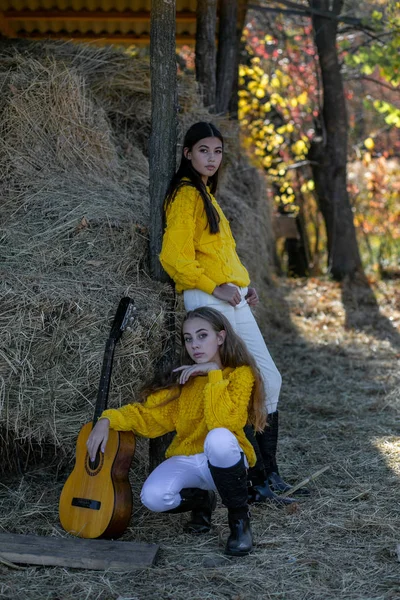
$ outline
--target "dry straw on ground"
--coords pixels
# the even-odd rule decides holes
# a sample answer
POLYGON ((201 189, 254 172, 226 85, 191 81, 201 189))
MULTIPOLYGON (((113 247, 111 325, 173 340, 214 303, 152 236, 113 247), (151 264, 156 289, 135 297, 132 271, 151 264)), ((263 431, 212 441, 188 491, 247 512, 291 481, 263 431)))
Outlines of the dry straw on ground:
MULTIPOLYGON (((58 498, 67 470, 58 471, 63 452, 70 456, 79 425, 91 415, 110 315, 122 294, 131 293, 140 309, 138 321, 119 346, 112 392, 114 404, 131 397, 161 351, 165 288, 154 284, 147 275, 147 171, 146 142, 149 131, 148 66, 114 51, 59 44, 9 46, 0 55, 0 137, 2 273, 0 328, 1 467, 16 461, 13 451, 20 440, 19 461, 23 466, 25 441, 37 450, 47 441, 53 446, 53 459, 23 474, 2 475, 0 486, 0 531, 64 536, 57 515, 58 498), (58 90, 71 96, 61 99, 58 90)), ((0 563, 0 597, 15 600, 188 600, 397 600, 400 596, 400 581, 395 547, 399 540, 399 362, 400 298, 394 284, 375 288, 380 308, 351 289, 321 281, 288 281, 277 289, 266 287, 269 227, 261 184, 234 146, 235 131, 229 123, 222 123, 229 141, 222 199, 238 238, 239 249, 260 288, 264 309, 261 313, 269 347, 282 373, 280 466, 287 478, 297 481, 327 465, 331 468, 311 485, 312 495, 295 510, 280 510, 268 505, 252 509, 256 545, 252 556, 229 560, 222 553, 227 533, 226 510, 218 507, 211 534, 194 539, 181 531, 186 516, 151 514, 140 505, 139 493, 146 471, 144 447, 138 452, 132 472, 134 508, 131 524, 123 539, 160 543, 161 549, 156 567, 137 573, 116 574, 57 568, 24 568, 18 571, 0 563)), ((191 80, 181 80, 182 127, 207 114, 198 105, 191 80)))
MULTIPOLYGON (((294 482, 325 466, 331 467, 310 486, 313 495, 300 503, 297 510, 282 510, 266 505, 252 508, 252 520, 256 544, 252 555, 242 559, 229 559, 222 554, 227 534, 226 510, 219 506, 214 516, 212 533, 194 539, 181 530, 187 515, 162 515, 149 512, 140 505, 139 492, 146 472, 142 461, 136 461, 132 473, 134 509, 130 526, 122 539, 159 543, 161 547, 156 566, 143 571, 119 574, 55 568, 25 568, 21 572, 0 564, 0 597, 15 600, 79 600, 83 598, 103 600, 188 600, 397 600, 400 596, 399 565, 395 548, 400 539, 399 513, 399 441, 398 436, 400 379, 398 338, 400 329, 399 292, 392 283, 375 287, 381 310, 381 319, 391 319, 392 328, 382 337, 382 329, 374 326, 375 316, 368 305, 357 309, 364 324, 356 329, 346 327, 346 320, 354 309, 343 303, 340 286, 324 281, 286 281, 272 295, 276 304, 274 325, 265 330, 271 351, 283 375, 284 382, 281 403, 281 436, 279 456, 282 473, 294 482)), ((57 502, 65 474, 56 472, 55 468, 41 467, 23 476, 5 480, 0 485, 0 529, 12 532, 64 536, 58 521, 57 502)))
MULTIPOLYGON (((124 293, 133 297, 138 308, 138 318, 118 349, 110 403, 117 404, 131 400, 144 379, 149 377, 162 351, 167 288, 151 280, 148 271, 148 225, 149 213, 147 145, 150 128, 149 64, 112 49, 57 43, 36 44, 16 42, 2 45, 0 56, 1 287, 0 346, 0 470, 23 462, 45 447, 56 447, 58 460, 72 453, 78 427, 90 418, 95 400, 104 345, 108 332, 110 316, 124 293)), ((221 198, 237 236, 239 249, 246 263, 254 264, 253 276, 263 282, 268 274, 270 222, 262 180, 239 153, 236 127, 225 119, 215 119, 226 135, 227 146, 221 198)), ((182 76, 179 81, 180 133, 196 120, 211 118, 201 105, 192 76, 182 76)))

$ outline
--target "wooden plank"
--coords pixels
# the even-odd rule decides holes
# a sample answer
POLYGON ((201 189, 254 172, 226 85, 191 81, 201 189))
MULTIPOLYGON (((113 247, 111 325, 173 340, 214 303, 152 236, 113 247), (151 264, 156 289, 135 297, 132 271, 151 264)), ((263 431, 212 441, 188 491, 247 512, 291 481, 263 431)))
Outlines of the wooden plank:
POLYGON ((4 12, 0 12, 0 33, 9 38, 14 38, 15 34, 14 30, 10 27, 8 20, 7 20, 4 12))
MULTIPOLYGON (((13 10, 6 10, 4 14, 7 20, 15 22, 30 20, 51 21, 79 21, 83 22, 88 21, 97 21, 101 22, 116 21, 130 21, 134 22, 141 21, 146 21, 150 22, 150 11, 98 11, 80 10, 76 11, 68 10, 13 10)), ((182 23, 192 23, 196 21, 196 13, 188 11, 181 11, 176 13, 176 22, 182 23)))
POLYGON ((46 566, 59 566, 83 569, 117 571, 129 571, 153 566, 159 547, 157 544, 104 540, 94 540, 68 537, 64 538, 58 537, 48 537, 29 535, 9 534, 0 534, 0 558, 10 562, 46 566))
MULTIPOLYGON (((96 34, 67 33, 63 32, 58 33, 24 32, 17 32, 14 37, 33 40, 61 39, 67 41, 86 43, 103 43, 140 45, 138 46, 147 45, 150 43, 150 35, 143 35, 139 37, 135 37, 135 35, 111 34, 106 33, 96 34)), ((176 35, 176 45, 178 46, 187 44, 189 45, 194 43, 194 36, 188 35, 176 35)))

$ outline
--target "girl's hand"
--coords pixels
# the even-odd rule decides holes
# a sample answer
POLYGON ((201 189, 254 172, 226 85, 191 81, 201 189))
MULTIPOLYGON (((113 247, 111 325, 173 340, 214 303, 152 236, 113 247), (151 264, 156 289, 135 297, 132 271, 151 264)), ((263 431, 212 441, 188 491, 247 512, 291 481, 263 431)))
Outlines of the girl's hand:
POLYGON ((247 295, 245 297, 249 306, 255 306, 258 304, 259 300, 258 295, 255 289, 255 288, 250 287, 249 286, 247 295))
POLYGON ((189 365, 184 365, 173 370, 173 372, 181 371, 179 382, 182 385, 186 383, 190 377, 194 377, 199 375, 203 375, 213 370, 219 370, 220 368, 217 363, 213 362, 208 363, 189 365))
POLYGON ((239 291, 236 286, 225 284, 223 284, 216 287, 213 292, 212 295, 217 298, 224 301, 228 302, 230 305, 234 306, 238 305, 241 301, 241 296, 239 291))
POLYGON ((101 452, 104 454, 109 434, 110 422, 107 418, 103 418, 98 421, 95 426, 92 430, 90 434, 86 443, 89 457, 92 462, 95 460, 96 454, 99 447, 101 444, 101 452))

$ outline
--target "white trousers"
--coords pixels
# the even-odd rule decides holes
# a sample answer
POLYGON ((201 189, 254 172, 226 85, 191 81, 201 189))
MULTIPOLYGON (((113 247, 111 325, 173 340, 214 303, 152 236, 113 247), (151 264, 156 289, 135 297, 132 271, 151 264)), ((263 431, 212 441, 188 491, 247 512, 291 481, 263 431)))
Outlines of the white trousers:
MULTIPOLYGON (((180 491, 184 488, 197 488, 217 491, 208 464, 223 468, 227 468, 234 465, 240 460, 242 451, 236 438, 227 428, 217 428, 210 431, 206 437, 204 445, 204 453, 187 456, 175 456, 168 459, 155 468, 144 483, 141 493, 141 501, 149 509, 155 512, 163 512, 177 507, 181 502, 180 491)), ((246 467, 247 462, 245 458, 246 467)))
POLYGON ((269 352, 259 328, 245 297, 249 288, 245 288, 238 288, 241 295, 241 302, 234 307, 227 302, 218 299, 202 291, 195 289, 184 291, 184 301, 186 312, 203 306, 207 306, 215 309, 221 312, 228 319, 236 333, 240 336, 245 343, 249 351, 253 355, 262 376, 266 393, 266 405, 268 413, 272 413, 276 411, 282 382, 282 378, 269 352))

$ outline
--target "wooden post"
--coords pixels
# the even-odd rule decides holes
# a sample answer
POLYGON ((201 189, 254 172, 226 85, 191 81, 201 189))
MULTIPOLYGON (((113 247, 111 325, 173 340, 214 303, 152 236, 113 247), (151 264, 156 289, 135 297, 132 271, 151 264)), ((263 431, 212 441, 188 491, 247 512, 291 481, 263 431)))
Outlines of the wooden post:
POLYGON ((217 65, 217 98, 216 109, 217 113, 227 113, 230 101, 235 78, 235 72, 237 68, 238 54, 237 29, 238 13, 238 0, 220 0, 219 31, 218 42, 217 65))
POLYGON ((168 281, 168 277, 163 270, 158 257, 161 249, 163 228, 163 203, 168 184, 175 171, 176 161, 177 107, 177 92, 175 26, 175 19, 176 13, 174 0, 152 0, 151 9, 150 48, 151 96, 151 131, 149 143, 149 159, 150 181, 149 185, 150 199, 150 248, 151 270, 152 276, 159 281, 168 281))
POLYGON ((203 98, 204 106, 209 108, 213 112, 215 111, 216 99, 216 30, 217 8, 217 0, 197 0, 197 9, 196 41, 195 54, 196 78, 199 84, 203 98))
MULTIPOLYGON (((152 0, 151 7, 150 49, 151 93, 151 131, 149 143, 150 199, 150 256, 152 277, 157 281, 168 282, 169 278, 162 268, 158 257, 161 249, 163 232, 163 203, 169 182, 175 172, 176 160, 177 112, 177 77, 175 29, 176 25, 176 0, 152 0)), ((165 345, 157 369, 164 370, 170 365, 174 350, 173 338, 175 328, 174 313, 174 301, 173 288, 165 299, 167 310, 165 345)), ((164 458, 165 450, 171 439, 171 434, 150 441, 150 470, 158 465, 164 458)))
POLYGON ((238 119, 238 103, 239 81, 239 67, 241 60, 242 53, 244 52, 245 47, 245 43, 242 39, 243 30, 245 25, 248 5, 248 0, 239 0, 237 24, 237 56, 232 87, 231 97, 229 103, 229 113, 231 119, 238 119))

